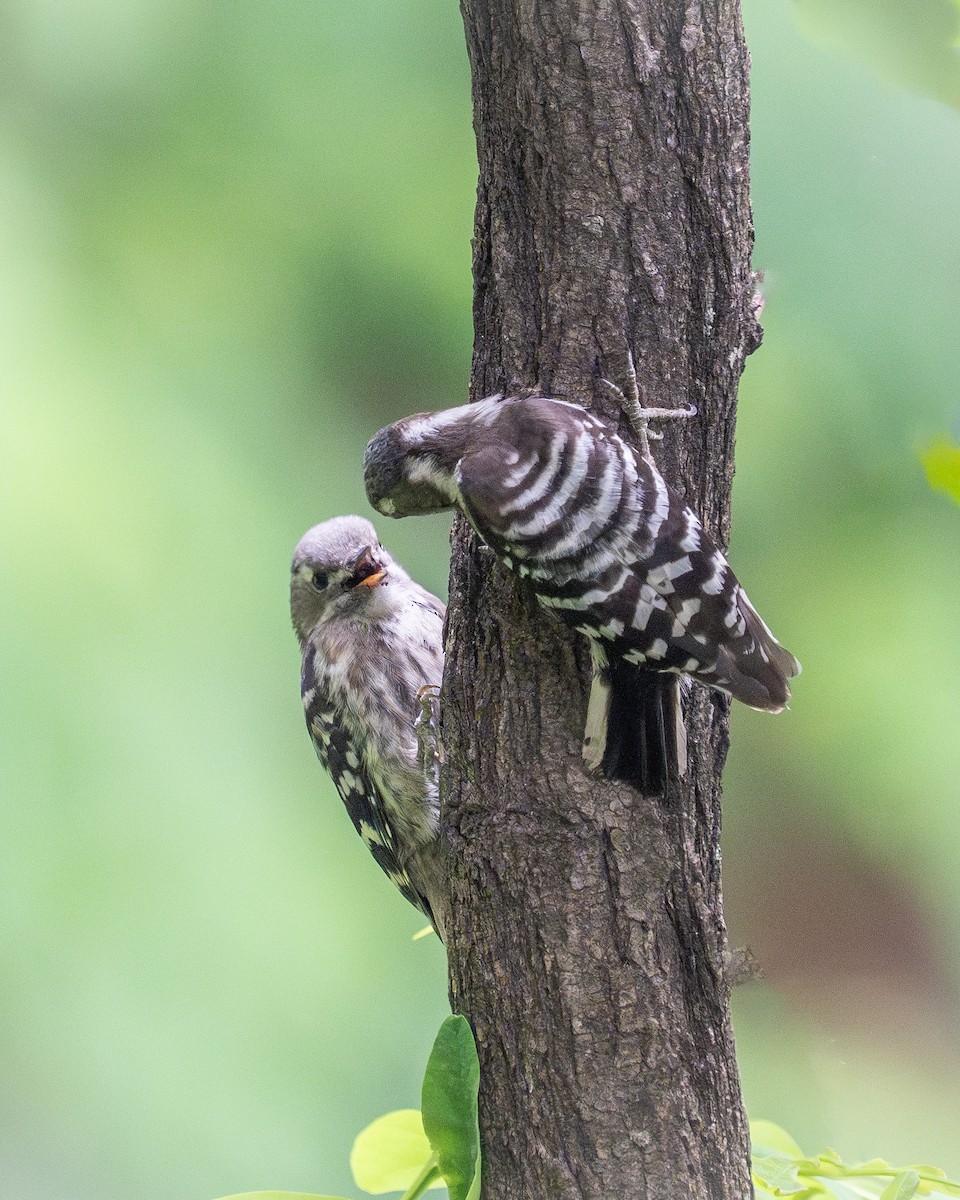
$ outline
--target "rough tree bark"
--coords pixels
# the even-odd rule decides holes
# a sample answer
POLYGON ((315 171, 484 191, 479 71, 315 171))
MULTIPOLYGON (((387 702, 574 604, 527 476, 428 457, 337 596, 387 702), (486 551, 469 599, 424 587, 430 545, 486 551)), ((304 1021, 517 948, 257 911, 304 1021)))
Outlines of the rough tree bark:
MULTIPOLYGON (((580 755, 587 680, 587 654, 481 548, 461 521, 455 529, 443 733, 452 756, 444 778, 444 835, 451 853, 450 986, 454 1009, 469 1017, 480 1043, 484 1200, 573 1200, 627 1198, 738 1200, 750 1195, 747 1136, 729 1018, 719 874, 720 778, 727 743, 725 702, 698 686, 686 708, 691 754, 687 778, 659 802, 584 776, 580 755)), ((736 0, 461 0, 471 63, 480 172, 475 237, 475 348, 472 396, 529 389, 585 402, 630 434, 602 376, 626 384, 627 347, 633 350, 645 403, 669 406, 696 403, 699 418, 668 424, 654 452, 664 476, 682 490, 722 544, 726 542, 737 385, 745 357, 758 343, 749 258, 753 238, 748 193, 748 61, 736 0)))

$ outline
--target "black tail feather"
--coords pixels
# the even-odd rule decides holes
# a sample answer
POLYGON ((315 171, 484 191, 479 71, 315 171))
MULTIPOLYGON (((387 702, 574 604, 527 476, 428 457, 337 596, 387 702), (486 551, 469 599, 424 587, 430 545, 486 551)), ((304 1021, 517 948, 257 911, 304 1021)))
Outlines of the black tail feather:
POLYGON ((602 762, 602 771, 607 778, 623 780, 652 798, 663 796, 670 778, 682 773, 685 760, 685 744, 681 745, 682 732, 678 678, 673 674, 657 673, 621 661, 607 667, 611 693, 606 742, 602 762))

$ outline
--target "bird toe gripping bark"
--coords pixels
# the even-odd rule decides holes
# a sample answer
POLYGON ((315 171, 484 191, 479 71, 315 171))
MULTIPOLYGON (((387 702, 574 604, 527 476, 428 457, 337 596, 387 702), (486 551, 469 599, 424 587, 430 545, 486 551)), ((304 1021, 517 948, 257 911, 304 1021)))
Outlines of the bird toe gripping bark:
POLYGON ((627 350, 627 374, 629 389, 628 395, 616 384, 605 378, 600 381, 615 394, 623 411, 640 442, 641 452, 645 459, 651 460, 651 453, 649 443, 651 439, 660 440, 663 434, 649 429, 649 422, 656 419, 689 418, 697 415, 698 409, 692 405, 688 408, 673 409, 658 407, 647 407, 642 404, 637 376, 632 351, 627 350))

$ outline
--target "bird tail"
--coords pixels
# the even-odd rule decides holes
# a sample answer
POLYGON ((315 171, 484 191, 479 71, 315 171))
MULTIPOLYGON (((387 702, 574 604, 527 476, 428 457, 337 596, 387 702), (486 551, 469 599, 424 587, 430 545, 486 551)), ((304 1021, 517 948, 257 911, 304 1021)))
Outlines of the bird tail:
POLYGON ((588 710, 584 754, 587 765, 607 778, 626 781, 651 799, 662 796, 671 777, 683 776, 686 768, 686 733, 680 705, 680 681, 675 675, 650 671, 621 660, 603 667, 595 674, 588 710))
POLYGON ((735 698, 755 709, 777 713, 783 710, 790 698, 791 693, 788 681, 800 673, 801 667, 797 659, 779 643, 741 590, 737 598, 737 606, 745 627, 743 636, 721 649, 715 672, 727 680, 724 686, 735 698))

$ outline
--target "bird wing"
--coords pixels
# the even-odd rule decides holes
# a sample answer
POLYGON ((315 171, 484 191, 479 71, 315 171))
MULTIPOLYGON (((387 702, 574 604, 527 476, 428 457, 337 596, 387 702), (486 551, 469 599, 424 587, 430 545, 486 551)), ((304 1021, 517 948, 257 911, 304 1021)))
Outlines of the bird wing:
POLYGON ((462 507, 473 527, 508 566, 529 579, 543 605, 556 608, 569 624, 605 638, 604 629, 622 628, 621 634, 611 633, 610 654, 651 669, 679 671, 727 692, 750 706, 777 712, 790 698, 786 680, 799 672, 799 664, 779 643, 758 616, 723 556, 682 497, 665 484, 657 469, 581 409, 548 400, 503 404, 501 417, 468 446, 455 471, 462 507))
POLYGON ((723 555, 679 494, 668 488, 669 505, 655 542, 642 565, 643 583, 634 619, 644 630, 644 640, 649 643, 653 633, 660 633, 661 641, 647 647, 647 665, 655 668, 659 662, 727 692, 752 707, 770 711, 782 710, 790 696, 787 680, 800 672, 799 663, 777 640, 759 616, 723 555))
POLYGON ((318 758, 331 777, 352 822, 377 863, 406 899, 421 909, 432 920, 430 905, 414 886, 401 862, 396 837, 386 816, 379 789, 363 766, 361 756, 347 725, 337 718, 313 672, 311 658, 308 652, 304 655, 301 687, 306 721, 318 758))
POLYGON ((536 562, 557 536, 571 532, 570 520, 591 510, 602 489, 605 448, 599 436, 604 428, 582 409, 547 398, 507 401, 498 406, 497 419, 479 428, 469 440, 454 472, 461 506, 471 524, 496 553, 509 553, 508 546, 520 547, 522 556, 536 562))

